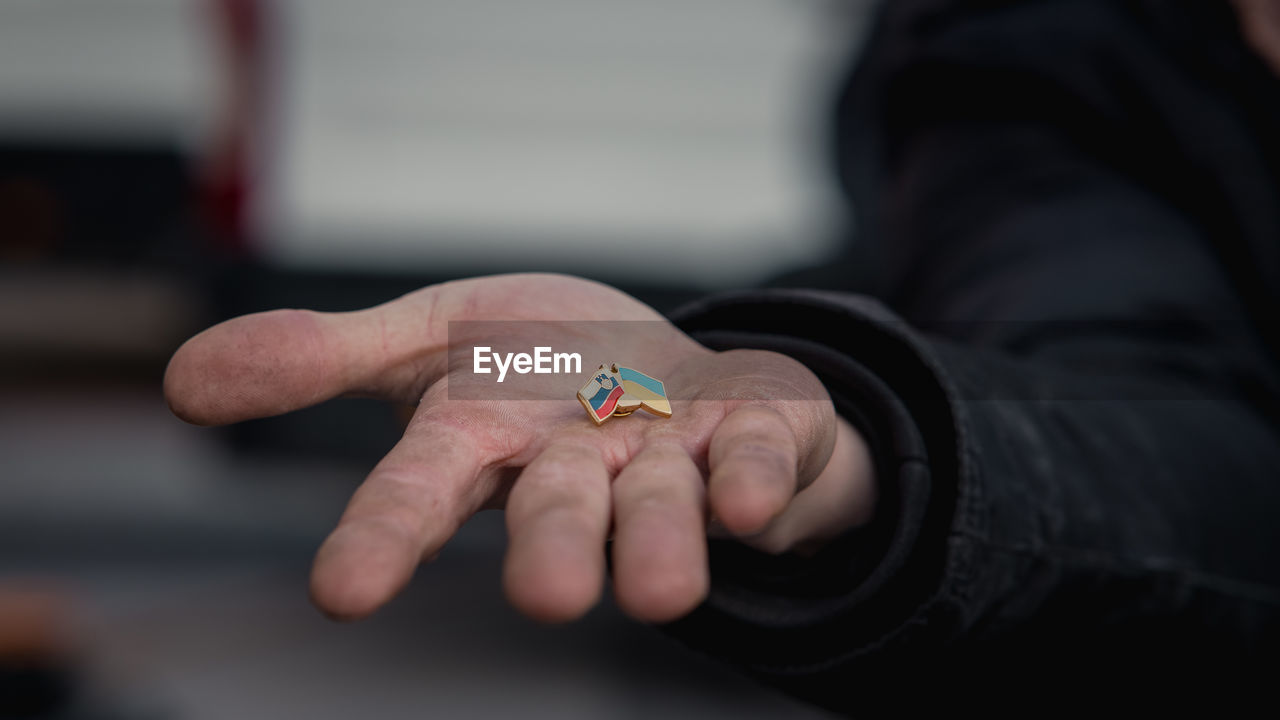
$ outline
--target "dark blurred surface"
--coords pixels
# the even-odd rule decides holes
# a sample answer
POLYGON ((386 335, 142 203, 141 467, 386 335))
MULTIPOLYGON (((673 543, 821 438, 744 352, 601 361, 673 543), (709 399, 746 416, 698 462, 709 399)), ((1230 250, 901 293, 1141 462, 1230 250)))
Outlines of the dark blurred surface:
POLYGON ((0 228, 0 258, 11 263, 34 262, 51 257, 78 264, 141 264, 173 259, 180 254, 190 255, 194 234, 187 209, 192 200, 189 162, 175 146, 38 139, 22 141, 0 139, 0 228))

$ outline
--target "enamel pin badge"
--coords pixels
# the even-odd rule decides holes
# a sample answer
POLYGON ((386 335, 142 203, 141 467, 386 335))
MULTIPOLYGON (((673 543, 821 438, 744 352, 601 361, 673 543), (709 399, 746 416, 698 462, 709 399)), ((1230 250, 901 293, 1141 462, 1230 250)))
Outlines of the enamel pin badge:
POLYGON ((670 417, 673 413, 662 382, 631 368, 601 364, 594 372, 591 378, 578 392, 578 398, 593 421, 599 426, 612 417, 630 415, 638 409, 663 417, 670 417))

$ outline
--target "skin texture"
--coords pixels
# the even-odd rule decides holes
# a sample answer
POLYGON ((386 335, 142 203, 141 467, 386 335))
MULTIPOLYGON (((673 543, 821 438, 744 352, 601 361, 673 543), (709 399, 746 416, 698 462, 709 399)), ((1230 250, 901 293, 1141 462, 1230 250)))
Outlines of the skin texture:
POLYGON ((657 312, 611 287, 559 275, 507 275, 458 281, 429 287, 368 310, 333 314, 284 309, 241 317, 210 328, 188 341, 174 354, 165 377, 165 396, 176 415, 196 425, 217 425, 284 413, 344 395, 370 396, 417 406, 401 440, 369 474, 315 558, 310 591, 315 605, 336 619, 357 619, 372 613, 403 588, 419 563, 435 556, 466 519, 481 509, 505 507, 509 538, 503 584, 511 604, 533 618, 554 623, 580 617, 598 601, 605 582, 605 539, 612 537, 614 591, 620 608, 641 621, 664 622, 683 616, 703 600, 709 587, 706 534, 734 537, 765 552, 811 551, 841 532, 869 520, 874 504, 874 481, 866 444, 836 413, 820 381, 800 363, 778 353, 744 350, 712 352, 665 322, 657 312), (564 388, 529 375, 518 399, 450 399, 448 390, 479 381, 469 366, 449 366, 449 320, 538 320, 527 338, 454 337, 456 341, 583 347, 591 357, 622 359, 667 382, 675 414, 668 420, 642 414, 595 426, 564 388), (566 320, 641 320, 652 331, 640 338, 590 336, 566 320))

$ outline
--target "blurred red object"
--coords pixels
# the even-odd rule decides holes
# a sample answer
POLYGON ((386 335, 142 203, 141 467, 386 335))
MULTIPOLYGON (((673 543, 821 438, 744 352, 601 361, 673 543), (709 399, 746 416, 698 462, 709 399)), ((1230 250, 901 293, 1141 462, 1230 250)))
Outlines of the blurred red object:
POLYGON ((223 84, 225 94, 221 103, 210 154, 207 159, 201 183, 201 205, 206 223, 213 231, 219 246, 233 256, 249 254, 253 238, 253 204, 257 164, 261 158, 257 145, 266 115, 270 5, 268 0, 209 0, 225 71, 223 84))

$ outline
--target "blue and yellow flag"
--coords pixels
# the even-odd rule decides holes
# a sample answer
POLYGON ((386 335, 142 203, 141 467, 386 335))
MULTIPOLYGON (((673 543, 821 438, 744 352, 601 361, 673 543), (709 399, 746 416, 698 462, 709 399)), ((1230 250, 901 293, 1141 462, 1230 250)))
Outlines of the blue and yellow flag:
POLYGON ((672 410, 662 382, 631 368, 599 365, 592 377, 578 392, 578 398, 597 426, 613 415, 627 415, 639 409, 664 417, 671 417, 672 410))

